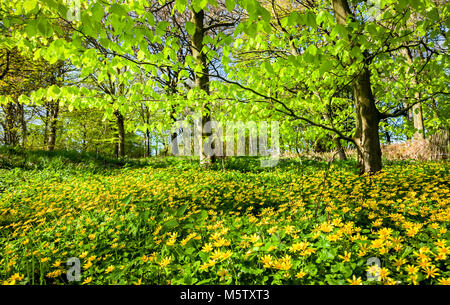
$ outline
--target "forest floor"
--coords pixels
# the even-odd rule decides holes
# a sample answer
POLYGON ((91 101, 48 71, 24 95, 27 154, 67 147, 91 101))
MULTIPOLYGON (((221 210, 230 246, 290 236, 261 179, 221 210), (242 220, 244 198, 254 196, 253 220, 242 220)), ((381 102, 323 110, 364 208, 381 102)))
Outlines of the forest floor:
POLYGON ((261 168, 257 158, 234 158, 205 171, 193 160, 171 158, 119 161, 88 154, 9 151, 2 149, 0 153, 0 284, 67 284, 68 259, 75 258, 80 261, 81 279, 75 284, 450 284, 450 237, 449 228, 450 214, 449 165, 447 161, 433 162, 398 161, 385 163, 383 171, 373 176, 358 176, 353 160, 329 163, 298 158, 281 160, 277 167, 261 168))

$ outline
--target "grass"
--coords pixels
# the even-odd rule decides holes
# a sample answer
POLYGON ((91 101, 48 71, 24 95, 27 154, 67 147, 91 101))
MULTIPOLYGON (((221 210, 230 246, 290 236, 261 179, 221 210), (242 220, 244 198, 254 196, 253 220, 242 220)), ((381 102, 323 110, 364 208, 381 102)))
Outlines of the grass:
POLYGON ((0 176, 0 283, 7 284, 359 284, 449 284, 448 256, 450 252, 448 227, 450 218, 449 167, 447 162, 389 162, 381 173, 371 177, 357 175, 353 161, 331 163, 297 159, 282 159, 276 168, 261 168, 257 158, 235 158, 226 160, 225 171, 220 164, 209 170, 202 170, 194 160, 170 158, 119 161, 94 155, 71 152, 31 152, 2 148, 0 176), (81 281, 68 283, 66 274, 70 267, 65 264, 73 256, 81 262, 81 281), (369 258, 377 258, 381 264, 369 270, 367 265, 369 258))

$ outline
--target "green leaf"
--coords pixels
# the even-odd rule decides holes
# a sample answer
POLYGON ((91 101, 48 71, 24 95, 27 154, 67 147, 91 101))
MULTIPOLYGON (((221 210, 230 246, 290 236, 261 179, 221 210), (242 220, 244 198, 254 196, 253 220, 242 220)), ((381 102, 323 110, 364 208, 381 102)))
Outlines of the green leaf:
POLYGON ((226 0, 225 3, 225 5, 228 11, 230 11, 234 10, 235 6, 236 5, 235 0, 226 0))
POLYGON ((188 205, 186 204, 178 208, 176 213, 178 217, 182 216, 186 211, 188 207, 188 205))
POLYGON ((168 221, 163 224, 163 228, 164 227, 169 230, 174 228, 178 226, 179 224, 177 220, 176 219, 172 219, 168 221))
POLYGON ((182 14, 185 10, 188 3, 187 4, 187 0, 177 0, 175 5, 175 9, 181 13, 182 14))
POLYGON ((133 196, 134 195, 130 194, 128 195, 120 201, 125 205, 128 205, 131 201, 133 197, 133 196))
POLYGON ((197 217, 199 221, 202 221, 208 218, 208 214, 206 210, 202 210, 201 212, 197 214, 197 217))
POLYGON ((115 3, 113 4, 112 4, 109 10, 110 13, 119 15, 120 16, 126 16, 128 14, 127 11, 120 5, 115 3))
POLYGON ((195 12, 199 12, 199 11, 204 9, 207 5, 208 4, 208 0, 193 0, 192 2, 192 6, 195 12))
POLYGON ((103 8, 99 3, 95 3, 93 7, 92 8, 92 17, 96 23, 100 22, 103 17, 104 17, 104 13, 105 13, 103 8))
POLYGON ((42 35, 46 37, 50 36, 52 32, 51 27, 48 21, 42 18, 40 19, 39 19, 37 27, 39 31, 42 35))
POLYGON ((60 88, 54 85, 53 84, 50 88, 52 94, 57 95, 59 95, 61 91, 60 88))
POLYGON ((330 14, 326 11, 322 11, 317 15, 316 20, 317 24, 325 23, 325 25, 327 20, 328 22, 329 15, 330 14))
POLYGON ((195 34, 195 24, 191 22, 189 22, 189 21, 185 23, 185 28, 189 35, 192 36, 195 34))
POLYGON ((306 22, 308 26, 315 28, 317 27, 316 19, 316 15, 314 13, 308 12, 306 22))
POLYGON ((25 13, 27 13, 33 10, 37 5, 37 0, 25 0, 23 3, 23 7, 25 11, 25 13))
POLYGON ((308 53, 313 56, 316 56, 318 50, 316 46, 314 44, 310 45, 307 49, 307 53, 308 53))

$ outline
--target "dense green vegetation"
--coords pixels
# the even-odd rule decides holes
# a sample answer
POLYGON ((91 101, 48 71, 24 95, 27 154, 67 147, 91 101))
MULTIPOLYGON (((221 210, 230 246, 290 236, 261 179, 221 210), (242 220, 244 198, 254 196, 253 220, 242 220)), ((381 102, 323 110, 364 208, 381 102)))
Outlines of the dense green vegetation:
POLYGON ((28 152, 21 161, 15 153, 17 163, 24 166, 0 170, 0 280, 5 284, 67 284, 65 263, 70 256, 81 259, 81 283, 86 284, 295 284, 412 284, 448 284, 450 279, 448 264, 450 199, 448 162, 394 162, 375 176, 359 176, 355 171, 353 161, 332 164, 298 159, 282 160, 277 168, 261 170, 257 161, 250 158, 231 159, 225 168, 203 170, 196 161, 174 159, 122 164, 105 162, 88 155, 61 153, 28 152), (381 263, 378 281, 370 281, 367 272, 367 260, 372 257, 378 257, 381 263))

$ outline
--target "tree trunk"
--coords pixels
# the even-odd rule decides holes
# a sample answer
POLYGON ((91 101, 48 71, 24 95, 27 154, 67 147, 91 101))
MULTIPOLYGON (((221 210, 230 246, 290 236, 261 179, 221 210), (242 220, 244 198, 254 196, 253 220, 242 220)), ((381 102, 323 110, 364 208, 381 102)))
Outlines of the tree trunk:
POLYGON ((116 148, 116 158, 120 158, 125 156, 125 137, 124 122, 124 118, 122 114, 117 110, 116 111, 115 109, 114 114, 116 117, 116 123, 118 135, 117 139, 116 148))
MULTIPOLYGON (((422 105, 419 103, 412 107, 411 112, 411 117, 413 125, 416 130, 413 136, 413 140, 421 140, 425 139, 424 125, 423 118, 422 105)), ((407 61, 410 66, 408 70, 408 74, 412 73, 410 72, 411 68, 413 64, 413 60, 412 55, 409 49, 405 47, 404 51, 407 61)), ((411 77, 411 82, 415 87, 418 83, 417 76, 415 75, 411 77)), ((417 91, 414 95, 415 99, 418 100, 420 99, 420 93, 417 91)))
POLYGON ((371 90, 370 73, 367 67, 364 70, 357 78, 354 85, 355 103, 357 128, 355 136, 355 141, 357 146, 359 157, 358 163, 360 167, 360 171, 366 173, 374 173, 382 169, 381 150, 379 135, 379 112, 376 107, 374 98, 371 90))
POLYGON ((27 124, 25 118, 25 108, 24 104, 18 104, 20 115, 20 119, 22 138, 22 147, 24 147, 25 148, 27 144, 27 134, 28 136, 27 124))
POLYGON ((391 137, 389 132, 387 131, 385 131, 386 140, 387 144, 391 144, 391 137))
MULTIPOLYGON (((358 163, 361 173, 374 173, 382 169, 381 154, 381 149, 379 137, 379 125, 380 115, 375 103, 375 99, 372 93, 370 78, 370 72, 367 66, 368 63, 364 63, 363 71, 357 76, 353 84, 356 122, 356 130, 354 139, 358 150, 358 163)), ((337 23, 342 25, 347 26, 347 18, 355 19, 349 7, 347 0, 332 0, 334 13, 336 17, 337 23)), ((357 42, 354 46, 358 47, 357 42)))
POLYGON ((48 128, 47 150, 52 152, 55 148, 56 138, 57 125, 57 121, 59 110, 59 102, 54 102, 56 103, 50 103, 48 107, 49 107, 48 128))
POLYGON ((336 137, 334 137, 333 140, 334 141, 339 155, 339 159, 343 161, 347 160, 347 159, 344 148, 342 147, 340 139, 336 137))
MULTIPOLYGON (((416 140, 421 140, 425 139, 425 134, 423 118, 422 106, 419 102, 419 104, 414 105, 412 109, 413 115, 413 121, 414 127, 416 131, 414 134, 413 138, 416 140)), ((420 93, 416 93, 415 96, 416 98, 420 98, 420 93)))
MULTIPOLYGON (((171 134, 171 149, 172 155, 178 156, 179 155, 178 142, 177 136, 177 132, 176 130, 172 133, 171 134)), ((176 109, 172 104, 170 115, 171 120, 172 118, 173 123, 176 123, 177 119, 175 115, 176 113, 176 109)), ((174 92, 171 93, 174 94, 174 92)))
POLYGON ((146 130, 145 136, 146 152, 146 157, 150 157, 151 156, 150 141, 150 132, 148 128, 146 130))
POLYGON ((16 126, 15 122, 16 114, 15 104, 11 102, 7 104, 6 103, 5 114, 5 144, 14 146, 18 144, 18 138, 16 126))
MULTIPOLYGON (((196 13, 192 8, 191 15, 192 13, 191 21, 195 26, 195 30, 192 36, 192 54, 197 63, 202 66, 202 73, 195 73, 195 85, 202 90, 209 96, 209 72, 206 54, 202 50, 204 46, 203 42, 204 36, 204 9, 196 13)), ((203 145, 207 139, 211 136, 212 132, 205 132, 205 124, 211 120, 209 102, 204 102, 202 109, 202 117, 201 121, 202 132, 201 141, 199 149, 200 157, 200 164, 206 167, 210 166, 215 160, 215 156, 210 153, 206 153, 203 145)))

